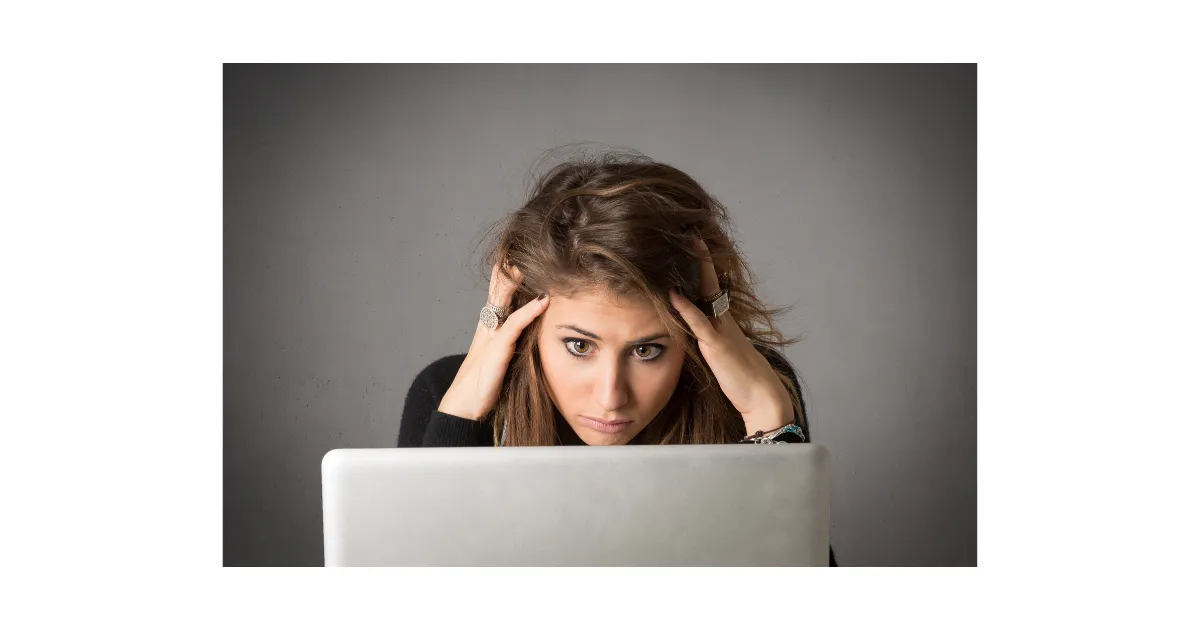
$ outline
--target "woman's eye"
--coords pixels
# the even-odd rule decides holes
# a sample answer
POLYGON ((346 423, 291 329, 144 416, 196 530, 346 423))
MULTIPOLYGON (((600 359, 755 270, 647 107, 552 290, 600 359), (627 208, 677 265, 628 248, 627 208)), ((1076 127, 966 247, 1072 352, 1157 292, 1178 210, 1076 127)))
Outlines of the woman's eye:
MULTIPOLYGON (((565 345, 570 355, 576 358, 582 359, 587 357, 593 349, 593 345, 590 341, 579 339, 566 339, 565 345)), ((645 344, 632 348, 633 355, 639 360, 648 362, 652 361, 660 356, 664 350, 660 345, 654 344, 645 344)))
POLYGON ((662 347, 651 345, 644 345, 642 346, 637 346, 634 350, 635 355, 640 359, 645 360, 650 360, 656 358, 662 351, 662 347))

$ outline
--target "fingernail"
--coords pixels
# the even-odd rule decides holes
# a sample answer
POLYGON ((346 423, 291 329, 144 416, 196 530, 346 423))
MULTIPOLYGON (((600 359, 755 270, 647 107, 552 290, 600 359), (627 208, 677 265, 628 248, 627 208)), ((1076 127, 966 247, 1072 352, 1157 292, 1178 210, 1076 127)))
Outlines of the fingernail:
POLYGON ((544 300, 547 296, 547 294, 543 292, 543 293, 540 294, 538 298, 539 301, 544 300))

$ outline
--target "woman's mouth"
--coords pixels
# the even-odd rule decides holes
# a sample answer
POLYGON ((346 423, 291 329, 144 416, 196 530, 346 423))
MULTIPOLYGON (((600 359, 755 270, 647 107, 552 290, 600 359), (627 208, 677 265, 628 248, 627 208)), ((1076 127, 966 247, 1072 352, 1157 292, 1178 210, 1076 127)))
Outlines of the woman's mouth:
POLYGON ((581 416, 584 423, 591 428, 596 431, 609 434, 619 433, 632 423, 632 421, 624 420, 618 420, 606 421, 595 418, 585 416, 581 416))

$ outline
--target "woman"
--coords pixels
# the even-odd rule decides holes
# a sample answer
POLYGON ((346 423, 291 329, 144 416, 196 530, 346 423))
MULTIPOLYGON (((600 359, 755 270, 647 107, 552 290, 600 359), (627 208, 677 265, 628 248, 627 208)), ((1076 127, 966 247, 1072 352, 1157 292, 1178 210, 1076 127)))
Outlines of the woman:
POLYGON ((555 167, 537 181, 527 202, 505 220, 490 259, 494 261, 487 300, 468 353, 437 359, 417 376, 407 396, 399 433, 399 446, 488 446, 759 443, 808 442, 809 431, 797 376, 777 348, 791 343, 773 325, 778 309, 766 309, 753 293, 753 277, 728 235, 728 211, 690 176, 675 168, 640 156, 611 155, 570 161, 555 167))

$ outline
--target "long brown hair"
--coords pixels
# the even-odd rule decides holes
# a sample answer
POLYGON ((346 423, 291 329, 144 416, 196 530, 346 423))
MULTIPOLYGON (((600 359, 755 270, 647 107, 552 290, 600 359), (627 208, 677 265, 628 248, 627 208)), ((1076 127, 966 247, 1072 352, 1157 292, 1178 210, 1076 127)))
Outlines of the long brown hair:
MULTIPOLYGON (((671 309, 666 292, 674 285, 691 301, 699 298, 701 260, 692 248, 693 233, 702 236, 730 294, 730 313, 748 338, 758 346, 777 349, 795 342, 777 331, 773 318, 787 309, 765 307, 754 294, 755 279, 731 237, 728 210, 693 178, 676 168, 630 152, 607 153, 592 157, 580 156, 561 162, 534 180, 524 204, 488 230, 497 235, 482 265, 489 270, 498 259, 521 270, 522 280, 514 297, 513 310, 546 292, 553 296, 596 290, 647 298, 653 304, 669 334, 687 353, 676 390, 659 415, 632 441, 641 444, 706 444, 739 442, 745 428, 740 415, 721 391, 685 322, 671 309)), ((562 444, 563 432, 572 430, 559 419, 538 354, 539 318, 521 334, 494 412, 495 443, 509 446, 562 444)), ((771 364, 791 396, 798 415, 802 407, 796 387, 778 363, 771 364)))

